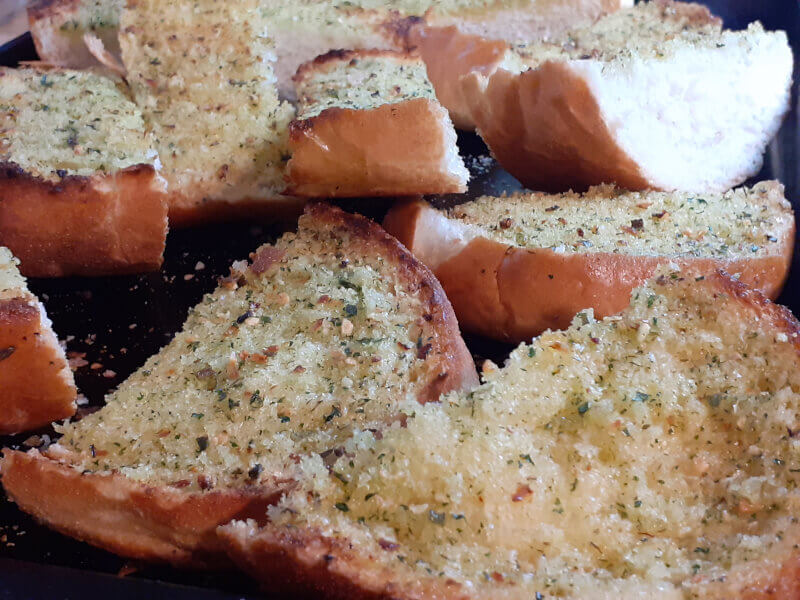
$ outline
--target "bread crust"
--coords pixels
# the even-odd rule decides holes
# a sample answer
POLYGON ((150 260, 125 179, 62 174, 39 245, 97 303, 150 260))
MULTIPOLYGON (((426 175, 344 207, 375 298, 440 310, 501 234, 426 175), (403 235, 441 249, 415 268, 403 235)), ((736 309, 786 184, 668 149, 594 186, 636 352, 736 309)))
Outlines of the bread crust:
MULTIPOLYGON (((289 593, 307 592, 309 597, 330 599, 387 600, 415 600, 420 599, 459 600, 502 597, 523 597, 499 583, 480 589, 466 588, 443 577, 421 578, 409 572, 402 562, 396 568, 378 567, 371 553, 343 538, 331 538, 312 528, 259 525, 252 521, 235 521, 220 528, 219 535, 232 559, 261 583, 264 588, 289 593)), ((736 564, 724 577, 696 578, 683 584, 691 589, 692 597, 711 599, 765 600, 769 598, 800 598, 800 553, 797 549, 800 531, 787 531, 781 544, 774 554, 761 560, 736 564)), ((758 320, 763 331, 771 333, 784 333, 791 339, 800 360, 800 324, 787 308, 771 303, 762 293, 720 271, 711 274, 698 284, 747 319, 758 320)), ((664 597, 675 597, 675 591, 665 591, 664 597)))
MULTIPOLYGON (((470 72, 460 78, 458 94, 478 131, 499 163, 527 188, 551 192, 568 190, 584 191, 594 184, 613 183, 630 190, 667 190, 677 188, 668 181, 648 173, 648 165, 642 164, 622 147, 617 131, 620 126, 617 116, 605 114, 597 99, 602 94, 597 81, 605 64, 590 60, 548 60, 537 67, 515 74, 497 66, 492 73, 470 72)), ((712 15, 704 5, 660 0, 658 4, 697 27, 720 24, 720 20, 712 15)), ((709 191, 723 191, 743 181, 759 169, 733 173, 728 178, 728 184, 709 191)), ((760 156, 760 150, 742 150, 760 156)))
MULTIPOLYGON (((265 519, 267 505, 276 501, 281 493, 293 484, 289 480, 273 479, 266 487, 190 492, 167 486, 151 486, 134 481, 119 473, 82 473, 69 464, 77 462, 69 451, 54 444, 44 455, 35 450, 25 453, 7 450, 0 464, 0 473, 7 495, 24 510, 58 531, 127 557, 176 565, 218 567, 226 563, 221 544, 215 533, 217 527, 233 519, 256 518, 265 519)), ((394 266, 400 277, 408 282, 410 293, 418 294, 425 308, 419 317, 420 325, 435 332, 430 350, 425 350, 429 364, 426 381, 421 381, 418 398, 421 403, 437 400, 442 392, 473 387, 478 383, 477 373, 470 354, 460 336, 454 312, 435 277, 396 240, 371 221, 325 204, 312 204, 305 211, 318 223, 345 230, 362 253, 379 255, 394 266)))
POLYGON ((494 73, 502 61, 512 42, 551 38, 578 24, 591 21, 603 15, 619 9, 627 3, 616 0, 574 0, 570 2, 543 3, 538 16, 532 9, 520 16, 513 11, 500 11, 492 17, 498 21, 506 19, 513 22, 516 27, 507 27, 495 32, 490 22, 471 23, 468 18, 449 20, 462 21, 448 26, 437 25, 441 20, 430 14, 426 20, 409 29, 408 45, 419 53, 426 65, 428 76, 436 91, 437 98, 448 111, 456 128, 471 131, 475 129, 475 123, 471 115, 468 101, 460 84, 461 77, 473 72, 488 78, 494 73), (524 37, 515 39, 514 33, 520 34, 518 27, 526 28, 524 37), (520 17, 530 19, 530 23, 520 25, 520 17), (484 27, 491 31, 473 32, 484 27))
MULTIPOLYGON (((289 128, 292 157, 287 166, 287 193, 307 197, 347 197, 458 193, 465 192, 468 175, 458 155, 455 134, 447 112, 436 100, 420 97, 366 109, 331 107, 310 118, 292 121, 289 128)), ((417 63, 420 59, 412 54, 383 50, 334 50, 300 66, 293 79, 297 85, 333 64, 371 57, 388 57, 391 61, 417 63)))
POLYGON ((410 201, 396 206, 388 213, 383 225, 434 271, 446 291, 464 330, 509 342, 526 341, 548 329, 562 329, 568 326, 576 313, 591 306, 598 317, 613 315, 628 306, 631 290, 646 281, 660 264, 675 264, 688 275, 706 275, 720 269, 739 274, 740 280, 760 290, 771 299, 777 297, 788 274, 794 243, 794 224, 778 239, 779 255, 749 259, 718 260, 705 258, 657 256, 639 256, 611 253, 559 253, 549 249, 528 249, 511 246, 479 235, 463 242, 451 255, 443 256, 436 248, 436 241, 442 238, 448 229, 467 232, 464 226, 440 213, 422 201, 410 201))
POLYGON ((254 516, 265 513, 267 505, 277 499, 278 488, 267 488, 189 493, 165 486, 149 486, 134 481, 118 473, 105 474, 83 473, 68 464, 69 453, 32 450, 26 453, 5 449, 0 464, 0 472, 5 493, 26 512, 60 532, 131 558, 170 563, 174 565, 217 568, 228 565, 215 534, 216 527, 239 515, 254 516))
POLYGON ((11 162, 0 165, 0 243, 8 247, 20 260, 20 272, 29 277, 57 277, 75 275, 104 275, 141 272, 159 269, 162 262, 167 230, 167 207, 163 181, 151 165, 136 165, 108 175, 66 176, 56 183, 30 175, 11 162))
POLYGON ((76 388, 62 348, 46 320, 41 305, 32 297, 28 298, 20 296, 0 301, 0 388, 3 392, 0 408, 0 434, 9 434, 45 426, 51 422, 71 416, 76 410, 76 388))
MULTIPOLYGON (((40 60, 48 64, 79 69, 99 66, 98 62, 86 46, 81 35, 69 35, 61 27, 70 21, 78 10, 80 0, 35 0, 28 5, 27 12, 30 30, 40 60)), ((120 54, 116 27, 109 27, 102 31, 95 31, 103 41, 103 46, 117 58, 120 54)))
POLYGON ((204 198, 198 202, 196 198, 175 191, 168 194, 168 207, 169 225, 173 228, 182 228, 231 221, 253 221, 261 223, 278 223, 295 221, 302 212, 306 201, 304 198, 295 198, 276 194, 275 198, 247 198, 235 201, 228 201, 204 198))

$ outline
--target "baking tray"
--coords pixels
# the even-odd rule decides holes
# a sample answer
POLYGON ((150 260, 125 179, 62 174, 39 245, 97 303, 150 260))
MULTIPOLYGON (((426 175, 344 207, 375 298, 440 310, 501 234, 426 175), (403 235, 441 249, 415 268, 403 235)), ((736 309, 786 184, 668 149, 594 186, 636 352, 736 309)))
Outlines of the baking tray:
MULTIPOLYGON (((162 271, 139 276, 29 280, 30 289, 43 300, 60 338, 68 340, 68 350, 84 353, 87 364, 75 371, 78 387, 89 403, 80 410, 102 405, 103 397, 161 347, 180 329, 189 308, 215 287, 217 277, 227 273, 231 262, 245 257, 260 244, 275 240, 288 226, 238 222, 169 232, 162 271)), ((0 600, 23 600, 112 597, 117 600, 155 598, 206 600, 246 599, 264 597, 246 575, 230 572, 187 571, 132 562, 56 533, 38 524, 5 499, 0 489, 0 600)), ((768 29, 787 29, 796 56, 800 46, 800 3, 796 0, 718 0, 704 2, 732 28, 741 28, 755 19, 761 20, 768 29)), ((779 133, 768 149, 763 170, 754 180, 777 178, 785 184, 787 196, 799 214, 800 171, 797 167, 799 135, 797 115, 797 84, 792 95, 792 108, 779 133)), ((482 141, 473 134, 459 134, 459 146, 473 177, 468 194, 435 199, 436 203, 454 203, 483 194, 517 191, 521 185, 492 161, 482 141)), ((0 47, 0 65, 14 66, 20 61, 37 59, 29 34, 0 47)), ((796 244, 790 278, 779 301, 800 315, 800 257, 796 244)), ((474 336, 465 336, 477 360, 487 357, 502 362, 510 347, 474 336)), ((336 204, 379 220, 392 202, 384 200, 354 200, 336 204)), ((0 437, 0 446, 20 447, 31 434, 51 435, 47 429, 15 436, 0 437)))

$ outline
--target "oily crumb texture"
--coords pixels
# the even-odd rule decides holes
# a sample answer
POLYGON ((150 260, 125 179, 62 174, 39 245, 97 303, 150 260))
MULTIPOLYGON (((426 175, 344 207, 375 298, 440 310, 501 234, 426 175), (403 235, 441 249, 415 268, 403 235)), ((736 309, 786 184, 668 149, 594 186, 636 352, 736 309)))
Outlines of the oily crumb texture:
POLYGON ((787 237, 793 229, 794 217, 789 202, 785 199, 782 186, 776 182, 762 182, 751 188, 740 188, 721 194, 696 194, 681 192, 627 192, 608 186, 593 187, 585 194, 568 193, 551 195, 538 193, 517 194, 501 198, 485 197, 448 209, 447 215, 470 227, 472 231, 496 241, 522 248, 549 248, 559 252, 606 252, 639 255, 658 255, 728 259, 733 257, 754 258, 782 254, 787 237))
POLYGON ((14 165, 28 174, 56 183, 68 175, 85 176, 105 173, 109 174, 138 164, 153 164, 155 154, 150 145, 141 112, 127 96, 122 81, 89 72, 25 67, 21 69, 0 68, 0 161, 14 165))
POLYGON ((389 51, 332 51, 301 67, 294 79, 298 101, 298 119, 308 119, 329 108, 335 107, 347 109, 368 110, 382 105, 402 102, 415 98, 435 99, 434 89, 427 77, 424 63, 416 56, 389 51))
POLYGON ((271 63, 274 59, 269 26, 254 2, 223 3, 210 0, 188 3, 174 3, 161 0, 135 0, 123 10, 120 40, 123 60, 134 95, 152 128, 166 178, 174 195, 173 204, 193 206, 211 201, 235 201, 275 198, 282 187, 282 173, 287 156, 288 124, 294 114, 290 104, 279 102, 271 63))
POLYGON ((290 480, 298 466, 292 457, 309 453, 332 462, 356 429, 381 430, 394 420, 403 420, 419 406, 431 387, 462 368, 465 377, 450 384, 444 391, 472 382, 475 376, 453 361, 450 336, 458 336, 454 319, 435 280, 395 242, 374 225, 331 208, 316 206, 301 220, 298 232, 286 234, 273 246, 263 246, 253 257, 253 265, 237 264, 231 277, 193 309, 181 333, 109 397, 105 409, 61 428, 60 448, 76 453, 71 460, 79 468, 93 473, 114 471, 149 484, 169 484, 188 491, 230 486, 244 487, 290 480))
POLYGON ((293 557, 293 568, 316 575, 321 589, 335 581, 363 590, 365 597, 417 598, 423 590, 454 598, 610 597, 641 598, 737 597, 794 584, 779 577, 791 575, 799 534, 796 513, 800 464, 797 439, 800 379, 797 323, 790 313, 723 275, 699 281, 665 273, 634 292, 630 307, 619 316, 596 321, 590 312, 579 313, 568 331, 547 333, 514 351, 503 369, 485 368, 485 383, 472 393, 451 394, 440 404, 428 404, 378 439, 367 431, 352 440, 329 471, 319 458, 303 459, 304 481, 269 512, 272 524, 260 531, 243 523, 226 530, 246 553, 248 535, 263 558, 293 557))

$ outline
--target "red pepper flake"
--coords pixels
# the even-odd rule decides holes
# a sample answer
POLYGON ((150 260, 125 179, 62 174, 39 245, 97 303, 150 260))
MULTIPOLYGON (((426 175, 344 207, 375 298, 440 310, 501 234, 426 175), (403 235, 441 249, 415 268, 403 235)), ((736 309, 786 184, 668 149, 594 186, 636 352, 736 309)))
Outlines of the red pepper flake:
POLYGON ((503 575, 498 572, 494 571, 491 576, 494 581, 497 582, 503 582, 504 578, 503 579, 503 575))
POLYGON ((631 220, 631 228, 636 231, 639 231, 643 229, 644 225, 643 220, 639 218, 640 219, 635 219, 631 220))
POLYGON ((172 487, 179 488, 183 488, 187 487, 191 485, 191 481, 187 479, 182 479, 184 480, 179 480, 174 482, 169 485, 172 487))
POLYGON ((213 479, 205 475, 201 474, 197 478, 198 485, 201 490, 205 490, 212 489, 214 486, 213 479))
POLYGON ((170 430, 164 429, 165 430, 161 430, 155 434, 160 438, 163 438, 168 436, 170 434, 170 430))
POLYGON ((545 209, 545 212, 552 212, 559 209, 560 208, 558 205, 554 205, 545 209))
POLYGON ((501 220, 500 219, 499 226, 503 229, 507 229, 511 228, 514 224, 515 223, 513 219, 511 218, 505 218, 501 220))
POLYGON ((303 366, 299 365, 293 369, 294 374, 295 373, 302 373, 306 371, 306 370, 303 366))
POLYGON ((267 357, 273 357, 277 354, 279 350, 279 346, 275 345, 274 345, 267 347, 264 353, 267 357))
POLYGON ((384 550, 389 551, 393 551, 399 548, 399 544, 381 538, 378 542, 379 546, 384 550))
POLYGON ((520 502, 532 495, 532 491, 527 484, 519 484, 518 488, 512 497, 512 502, 520 502))
POLYGON ((411 349, 412 346, 405 344, 401 342, 398 342, 398 346, 402 349, 404 350, 408 350, 411 349))
POLYGON ((582 228, 578 228, 577 231, 577 235, 582 238, 584 237, 584 232, 582 228))
POLYGON ((429 343, 419 347, 417 354, 417 358, 425 360, 430 351, 433 345, 429 343))
POLYGON ((664 210, 661 211, 653 214, 651 216, 656 219, 660 219, 665 217, 669 215, 668 211, 664 210))
POLYGON ((568 224, 567 223, 566 219, 562 218, 564 217, 560 217, 556 220, 558 220, 559 224, 564 225, 568 224))
POLYGON ((320 296, 317 302, 319 304, 323 304, 327 303, 330 299, 330 296, 326 295, 321 295, 323 296, 320 296))

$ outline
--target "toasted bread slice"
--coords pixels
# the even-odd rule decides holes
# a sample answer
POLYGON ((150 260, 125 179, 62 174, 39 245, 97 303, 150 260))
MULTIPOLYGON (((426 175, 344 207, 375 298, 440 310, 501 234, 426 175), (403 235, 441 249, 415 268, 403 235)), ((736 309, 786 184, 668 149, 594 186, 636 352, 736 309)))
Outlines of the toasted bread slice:
POLYGON ((27 10, 31 34, 40 60, 51 65, 80 69, 97 66, 97 62, 84 43, 84 35, 91 34, 101 39, 106 49, 116 56, 119 56, 119 18, 125 0, 34 0, 29 3, 27 10))
POLYGON ((634 291, 630 307, 617 317, 596 321, 590 312, 580 313, 568 331, 547 333, 514 351, 504 368, 484 368, 485 384, 468 394, 456 393, 419 409, 402 425, 354 439, 330 468, 319 458, 302 461, 305 476, 269 513, 270 523, 239 522, 223 528, 233 557, 273 590, 287 575, 329 598, 608 598, 791 598, 800 594, 796 471, 800 466, 795 438, 800 408, 800 325, 789 312, 725 275, 713 275, 700 282, 670 272, 634 291))
POLYGON ((632 5, 632 0, 595 0, 568 2, 560 0, 533 3, 529 6, 504 7, 504 3, 497 3, 487 11, 466 12, 457 16, 429 13, 425 20, 412 26, 409 31, 409 46, 418 51, 426 64, 428 75, 436 91, 437 98, 448 110, 456 128, 472 131, 475 126, 461 88, 460 77, 474 71, 487 78, 500 66, 510 51, 511 44, 528 43, 534 40, 546 40, 559 37, 566 31, 580 25, 589 24, 606 14, 632 5))
POLYGON ((307 454, 334 457, 353 431, 380 429, 450 390, 473 386, 478 382, 473 362, 462 341, 452 309, 433 275, 394 239, 366 219, 316 204, 301 219, 298 234, 286 234, 273 246, 264 246, 254 254, 252 264, 235 265, 236 272, 192 311, 181 334, 108 397, 107 406, 78 422, 57 428, 64 436, 44 454, 6 451, 1 476, 6 493, 23 509, 56 529, 126 556, 184 564, 212 562, 220 553, 214 529, 239 514, 265 514, 265 506, 293 484, 298 458, 307 454))
POLYGON ((127 96, 121 81, 88 72, 42 68, 0 69, 0 240, 21 260, 21 272, 28 276, 102 275, 156 270, 161 265, 167 230, 166 186, 156 171, 157 161, 140 112, 127 96))
POLYGON ((778 296, 788 272, 794 244, 795 218, 779 182, 762 182, 751 189, 741 188, 724 194, 650 193, 624 192, 608 186, 593 188, 586 194, 520 194, 502 198, 484 197, 441 212, 421 201, 398 204, 386 217, 384 225, 439 277, 464 329, 506 341, 525 341, 549 328, 566 328, 578 311, 591 307, 598 316, 612 315, 626 307, 632 289, 651 277, 657 266, 672 262, 696 277, 724 269, 771 298, 778 296))
POLYGON ((152 128, 170 192, 169 220, 176 226, 229 217, 271 217, 276 219, 299 214, 303 202, 281 196, 285 163, 287 159, 288 124, 293 115, 293 107, 278 100, 271 63, 273 48, 267 36, 270 30, 255 2, 217 2, 206 0, 194 3, 173 3, 156 0, 138 0, 129 3, 123 13, 120 39, 122 57, 135 98, 152 128))
POLYGON ((298 118, 290 124, 290 148, 292 157, 287 165, 288 193, 313 197, 350 197, 437 194, 465 192, 469 174, 458 153, 456 133, 445 109, 438 103, 422 62, 417 56, 392 51, 363 50, 359 51, 333 51, 301 66, 294 78, 298 101, 298 118))
POLYGON ((0 434, 14 433, 46 425, 53 421, 71 416, 76 410, 76 390, 72 373, 68 366, 63 349, 60 345, 43 306, 27 288, 25 280, 19 273, 16 260, 7 248, 0 247, 0 389, 2 393, 0 400, 0 434))
POLYGON ((600 183, 615 183, 626 189, 655 189, 711 192, 728 190, 759 171, 764 149, 776 132, 788 107, 793 58, 784 32, 765 32, 759 23, 743 31, 721 31, 719 21, 700 5, 663 0, 640 4, 605 17, 591 27, 570 31, 564 40, 520 46, 489 78, 475 72, 462 77, 463 93, 479 132, 500 164, 530 189, 553 191, 585 188, 600 183))

